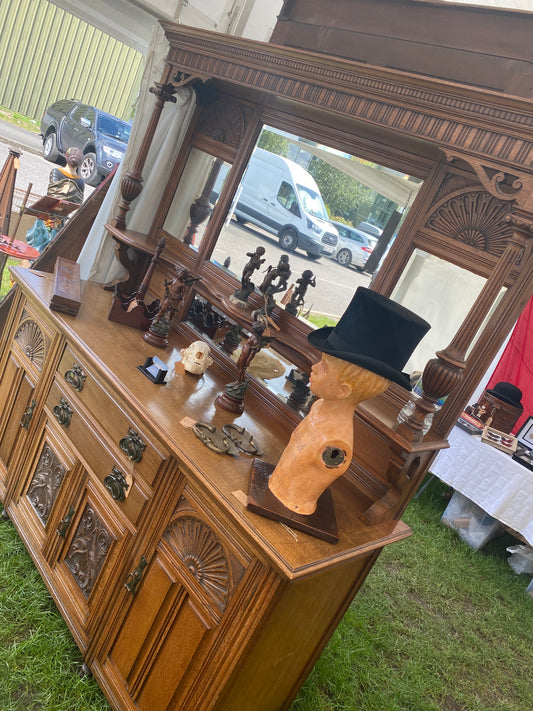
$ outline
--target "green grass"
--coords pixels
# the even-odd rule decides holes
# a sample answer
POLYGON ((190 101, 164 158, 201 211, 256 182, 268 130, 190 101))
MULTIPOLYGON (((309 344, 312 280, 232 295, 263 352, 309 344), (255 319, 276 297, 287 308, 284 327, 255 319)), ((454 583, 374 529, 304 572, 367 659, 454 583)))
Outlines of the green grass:
POLYGON ((326 326, 334 326, 338 323, 338 318, 333 318, 324 315, 311 313, 307 318, 316 328, 320 328, 326 326))
POLYGON ((40 127, 39 122, 23 115, 19 113, 6 108, 7 107, 0 106, 0 120, 2 120, 25 129, 34 133, 39 133, 40 127))
POLYGON ((11 275, 9 271, 9 266, 20 264, 20 260, 8 257, 5 266, 2 276, 0 288, 0 300, 4 297, 11 288, 11 275))
MULTIPOLYGON (((439 521, 447 502, 442 497, 445 487, 435 480, 418 500, 411 503, 404 517, 415 533, 410 539, 386 547, 299 694, 290 711, 528 711, 533 708, 531 669, 533 629, 533 599, 525 593, 530 576, 516 576, 506 561, 505 547, 515 540, 507 535, 493 540, 483 551, 474 552, 439 521)), ((0 522, 0 711, 102 711, 108 708, 94 680, 77 676, 82 657, 10 522, 0 522)))
POLYGON ((411 503, 404 517, 415 533, 411 538, 385 548, 299 695, 290 711, 525 711, 533 708, 533 683, 531 677, 533 627, 533 601, 525 591, 531 575, 516 576, 506 561, 505 547, 515 540, 507 535, 496 539, 481 551, 474 552, 439 521, 445 505, 441 495, 445 488, 435 481, 419 500, 411 503))
POLYGON ((80 677, 81 655, 71 635, 23 545, 10 522, 0 521, 0 710, 5 711, 108 711, 109 707, 93 677, 80 677))

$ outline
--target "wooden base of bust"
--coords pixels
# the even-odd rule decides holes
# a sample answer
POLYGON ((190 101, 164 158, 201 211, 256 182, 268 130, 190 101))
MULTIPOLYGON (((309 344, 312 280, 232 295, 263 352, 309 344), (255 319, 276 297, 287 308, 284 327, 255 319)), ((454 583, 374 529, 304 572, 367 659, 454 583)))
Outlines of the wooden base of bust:
POLYGON ((296 514, 281 503, 268 488, 268 480, 275 466, 258 459, 254 459, 252 466, 252 473, 247 505, 248 509, 269 519, 283 523, 290 527, 304 532, 322 540, 332 543, 338 543, 338 531, 331 492, 329 488, 325 490, 318 500, 315 512, 309 515, 296 514))

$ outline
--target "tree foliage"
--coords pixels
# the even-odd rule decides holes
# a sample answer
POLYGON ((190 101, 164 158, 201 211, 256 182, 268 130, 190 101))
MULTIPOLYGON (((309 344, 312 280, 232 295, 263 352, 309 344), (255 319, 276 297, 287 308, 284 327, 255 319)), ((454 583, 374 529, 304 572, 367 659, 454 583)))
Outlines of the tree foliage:
POLYGON ((264 129, 261 134, 258 143, 258 147, 262 148, 270 152, 288 158, 290 142, 287 138, 277 133, 264 129))
POLYGON ((313 157, 308 169, 315 179, 319 187, 330 217, 342 217, 343 221, 356 225, 356 216, 365 216, 369 213, 372 203, 371 196, 373 191, 368 187, 357 181, 319 158, 313 157))

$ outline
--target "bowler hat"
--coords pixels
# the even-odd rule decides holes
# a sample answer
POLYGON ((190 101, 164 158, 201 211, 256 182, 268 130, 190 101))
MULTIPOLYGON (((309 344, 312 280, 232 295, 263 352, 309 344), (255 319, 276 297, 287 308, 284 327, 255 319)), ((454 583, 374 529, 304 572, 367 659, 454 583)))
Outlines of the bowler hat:
POLYGON ((486 391, 493 397, 513 406, 524 409, 521 402, 522 391, 513 384, 503 381, 494 385, 493 389, 486 391))
POLYGON ((324 327, 311 332, 308 336, 309 343, 322 352, 355 364, 384 377, 410 390, 410 378, 402 370, 418 344, 430 328, 430 324, 403 306, 380 294, 364 287, 358 287, 351 302, 335 327, 324 327))

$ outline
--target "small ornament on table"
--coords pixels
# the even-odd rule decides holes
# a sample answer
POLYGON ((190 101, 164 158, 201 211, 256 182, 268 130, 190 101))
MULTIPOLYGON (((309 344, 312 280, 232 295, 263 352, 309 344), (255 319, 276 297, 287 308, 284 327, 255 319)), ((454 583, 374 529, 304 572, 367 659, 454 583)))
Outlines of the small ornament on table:
POLYGON ((301 410, 305 408, 311 395, 311 391, 309 387, 309 376, 303 372, 301 376, 294 380, 294 386, 292 391, 287 400, 287 404, 295 410, 301 410))
POLYGON ((244 399, 249 383, 246 373, 248 367, 257 353, 276 338, 269 335, 269 321, 267 317, 260 317, 252 324, 252 333, 244 344, 236 364, 238 375, 237 380, 226 385, 224 392, 216 398, 215 403, 223 409, 233 413, 242 413, 244 410, 244 399))
POLYGON ((300 278, 296 282, 297 285, 292 294, 290 300, 285 306, 285 310, 296 316, 299 310, 303 307, 306 293, 309 286, 314 288, 316 285, 316 278, 311 270, 304 270, 300 278))
POLYGON ((269 266, 262 283, 259 288, 265 299, 265 307, 256 313, 269 316, 272 312, 275 306, 274 295, 287 289, 291 272, 288 255, 282 254, 276 267, 269 266))
POLYGON ((165 292, 163 301, 148 330, 143 337, 145 341, 156 347, 165 348, 168 344, 168 335, 172 319, 175 313, 183 301, 187 290, 194 282, 201 278, 192 276, 186 268, 177 265, 175 272, 175 277, 171 280, 164 280, 165 292))
POLYGON ((201 340, 197 340, 192 343, 186 348, 180 349, 181 361, 175 364, 175 372, 183 374, 186 372, 196 375, 201 375, 212 365, 213 361, 209 354, 210 352, 209 346, 201 340))
POLYGON ((220 344, 221 348, 230 355, 234 352, 239 345, 241 341, 241 331, 239 326, 235 324, 230 324, 228 329, 223 339, 220 344))
POLYGON ((230 301, 241 306, 246 307, 248 303, 248 298, 254 290, 255 285, 251 280, 253 273, 261 267, 266 260, 262 258, 265 253, 265 248, 259 245, 254 252, 250 252, 245 255, 250 258, 243 270, 240 289, 237 289, 231 297, 230 295, 230 301))

